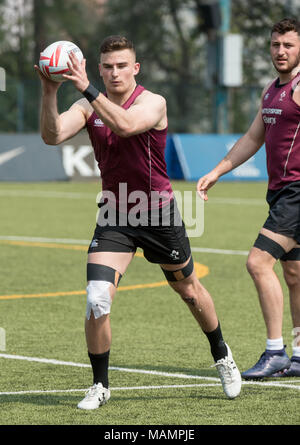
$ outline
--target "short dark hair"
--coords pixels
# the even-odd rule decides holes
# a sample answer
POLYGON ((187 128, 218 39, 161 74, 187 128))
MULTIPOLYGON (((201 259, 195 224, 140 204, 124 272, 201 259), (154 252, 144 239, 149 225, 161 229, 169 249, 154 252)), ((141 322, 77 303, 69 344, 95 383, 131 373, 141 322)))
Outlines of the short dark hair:
POLYGON ((280 34, 284 34, 290 31, 295 31, 300 37, 300 23, 297 19, 291 18, 285 18, 280 21, 274 24, 271 31, 271 35, 275 32, 279 33, 280 34))
POLYGON ((133 44, 132 41, 128 40, 126 37, 118 35, 113 35, 106 38, 105 38, 100 47, 100 53, 106 53, 120 50, 129 49, 135 54, 135 49, 133 44))

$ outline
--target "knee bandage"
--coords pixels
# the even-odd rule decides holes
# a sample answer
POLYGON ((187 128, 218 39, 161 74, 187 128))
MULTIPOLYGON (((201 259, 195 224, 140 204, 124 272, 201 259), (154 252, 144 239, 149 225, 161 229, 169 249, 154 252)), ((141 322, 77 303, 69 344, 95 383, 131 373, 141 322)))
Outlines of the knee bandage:
POLYGON ((254 244, 254 247, 261 249, 260 250, 268 252, 269 254, 273 256, 276 260, 280 258, 286 253, 282 246, 270 238, 262 234, 259 234, 254 244))
POLYGON ((182 280, 188 277, 193 271, 193 266, 194 268, 192 256, 187 265, 184 267, 180 269, 173 271, 166 270, 162 268, 162 270, 167 280, 171 282, 178 281, 182 280))
POLYGON ((111 297, 109 289, 112 283, 116 288, 122 276, 122 275, 111 267, 92 263, 87 263, 87 281, 89 282, 86 289, 87 291, 87 301, 86 316, 89 321, 92 309, 95 319, 110 313, 111 303, 111 297))

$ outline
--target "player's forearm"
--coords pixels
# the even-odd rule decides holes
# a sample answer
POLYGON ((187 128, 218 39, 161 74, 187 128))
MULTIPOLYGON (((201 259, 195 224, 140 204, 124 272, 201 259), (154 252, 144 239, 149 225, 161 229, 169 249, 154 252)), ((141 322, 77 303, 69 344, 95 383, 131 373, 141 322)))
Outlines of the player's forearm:
POLYGON ((213 170, 217 177, 220 177, 231 171, 234 168, 232 162, 226 156, 224 159, 219 162, 213 170))
POLYGON ((254 155, 259 149, 264 141, 255 140, 251 139, 250 135, 246 133, 243 137, 238 140, 233 147, 219 164, 216 166, 215 171, 219 177, 233 170, 244 163, 254 155))
POLYGON ((59 141, 59 137, 61 128, 60 121, 60 117, 57 108, 57 99, 56 95, 50 94, 43 94, 42 96, 41 119, 40 117, 41 131, 41 135, 45 143, 51 145, 56 145, 59 141))
POLYGON ((91 103, 97 115, 99 115, 104 124, 110 128, 113 132, 119 136, 124 137, 128 137, 131 133, 131 123, 128 117, 128 113, 121 107, 113 103, 106 98, 103 94, 99 94, 96 100, 91 103))
POLYGON ((220 161, 212 171, 217 177, 218 178, 224 175, 232 170, 241 164, 243 162, 237 162, 233 160, 231 154, 228 154, 220 161))
POLYGON ((97 90, 93 85, 89 84, 88 88, 84 91, 82 93, 90 103, 98 116, 99 116, 105 125, 110 128, 113 132, 119 136, 123 137, 127 137, 133 134, 132 122, 131 121, 126 110, 111 101, 104 95, 97 90))

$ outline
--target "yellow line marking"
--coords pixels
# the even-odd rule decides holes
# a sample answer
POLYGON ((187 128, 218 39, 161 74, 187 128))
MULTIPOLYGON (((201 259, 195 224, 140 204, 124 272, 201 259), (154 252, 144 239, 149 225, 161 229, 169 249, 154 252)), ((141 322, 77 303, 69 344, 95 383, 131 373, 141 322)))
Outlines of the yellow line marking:
POLYGON ((50 297, 62 296, 71 295, 78 295, 83 294, 86 292, 84 291, 70 291, 66 292, 54 292, 44 293, 30 294, 26 294, 6 295, 0 296, 0 300, 20 299, 27 298, 31 298, 50 297))
POLYGON ((18 246, 33 247, 54 248, 58 248, 72 250, 80 250, 87 251, 88 247, 88 246, 77 245, 73 245, 56 243, 50 243, 21 241, 1 240, 0 239, 0 243, 4 244, 8 244, 18 246))
MULTIPOLYGON (((0 240, 0 244, 6 244, 18 246, 28 247, 32 247, 53 248, 58 248, 68 250, 79 250, 87 252, 88 250, 88 246, 86 245, 74 245, 68 244, 40 242, 18 241, 4 240, 0 240)), ((135 256, 139 257, 143 257, 143 254, 140 252, 136 252, 135 256)))
MULTIPOLYGON (((24 294, 6 295, 0 296, 0 300, 22 299, 25 298, 33 298, 54 297, 59 296, 82 295, 86 294, 86 290, 82 290, 78 291, 69 291, 53 292, 30 294, 24 294)), ((0 243, 15 245, 19 246, 34 247, 54 248, 58 248, 74 250, 83 250, 87 251, 87 246, 75 245, 52 243, 28 242, 18 241, 2 241, 1 239, 0 243)), ((132 285, 122 286, 118 286, 118 291, 137 290, 135 289, 153 288, 168 285, 168 281, 159 281, 161 282, 148 283, 132 285)), ((196 262, 194 262, 194 267, 198 278, 201 278, 205 276, 209 273, 209 268, 206 266, 196 262)), ((135 256, 140 257, 144 257, 142 252, 136 252, 135 256)))

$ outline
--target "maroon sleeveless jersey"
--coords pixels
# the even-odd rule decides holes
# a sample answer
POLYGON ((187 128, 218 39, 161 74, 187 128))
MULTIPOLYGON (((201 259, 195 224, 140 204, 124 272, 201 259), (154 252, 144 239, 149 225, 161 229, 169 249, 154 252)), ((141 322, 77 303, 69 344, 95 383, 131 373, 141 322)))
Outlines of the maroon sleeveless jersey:
POLYGON ((275 80, 269 88, 263 98, 262 103, 262 117, 265 128, 265 142, 267 161, 267 167, 269 178, 269 189, 276 190, 281 188, 288 183, 300 180, 300 106, 295 103, 292 97, 295 88, 300 79, 300 73, 286 84, 279 85, 279 79, 275 80))
MULTIPOLYGON (((151 192, 166 192, 166 201, 169 202, 173 194, 169 178, 166 171, 166 164, 164 154, 166 144, 167 132, 167 128, 161 130, 151 129, 143 133, 124 138, 117 135, 101 121, 97 114, 94 111, 87 122, 87 128, 101 174, 102 182, 102 190, 112 192, 116 199, 116 203, 124 202, 124 196, 128 203, 128 196, 132 193, 130 200, 131 202, 135 201, 136 194, 131 192, 142 192, 148 198, 147 203, 149 209, 151 207, 150 200, 151 192)), ((124 109, 128 109, 134 102, 137 97, 146 89, 142 86, 138 85, 130 97, 122 106, 124 109)), ((134 204, 128 204, 126 208, 130 208, 134 204)))

